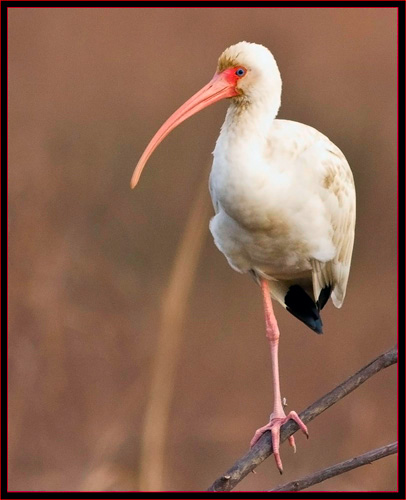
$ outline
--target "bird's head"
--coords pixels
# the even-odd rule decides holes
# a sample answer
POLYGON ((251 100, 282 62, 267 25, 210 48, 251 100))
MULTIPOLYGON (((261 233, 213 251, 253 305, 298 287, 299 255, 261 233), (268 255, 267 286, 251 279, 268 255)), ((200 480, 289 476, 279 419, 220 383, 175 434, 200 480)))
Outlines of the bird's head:
POLYGON ((281 77, 274 58, 270 51, 262 45, 245 42, 239 42, 225 50, 219 58, 216 72, 210 82, 195 94, 170 116, 153 137, 143 153, 134 171, 131 181, 131 187, 134 188, 138 182, 145 164, 153 152, 163 139, 178 125, 202 109, 222 99, 231 98, 236 106, 242 106, 254 102, 260 104, 265 99, 275 96, 280 104, 281 84, 281 77))
POLYGON ((226 79, 232 81, 236 93, 234 100, 235 104, 254 102, 274 94, 280 96, 282 83, 279 70, 272 54, 267 48, 259 44, 251 43, 243 41, 229 47, 223 52, 218 61, 216 74, 221 75, 226 79))

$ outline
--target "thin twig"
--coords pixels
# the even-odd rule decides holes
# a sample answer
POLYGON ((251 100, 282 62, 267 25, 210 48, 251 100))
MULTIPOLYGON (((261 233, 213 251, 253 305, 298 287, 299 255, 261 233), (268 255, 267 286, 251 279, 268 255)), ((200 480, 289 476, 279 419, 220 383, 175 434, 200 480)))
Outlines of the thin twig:
MULTIPOLYGON (((350 393, 358 387, 369 378, 383 369, 397 362, 397 348, 396 346, 379 356, 330 392, 319 399, 300 414, 300 416, 304 423, 309 422, 350 393)), ((265 432, 251 450, 242 457, 224 474, 220 477, 209 487, 208 491, 230 491, 247 475, 252 471, 269 456, 272 454, 271 432, 265 432)), ((290 420, 281 427, 281 443, 294 433, 299 429, 297 425, 294 421, 290 420)))
POLYGON ((207 181, 205 176, 200 185, 189 214, 185 229, 177 250, 168 284, 162 298, 161 317, 160 329, 157 341, 157 348, 153 364, 151 376, 151 382, 144 420, 144 426, 142 436, 139 482, 139 488, 144 491, 162 490, 164 471, 164 456, 170 409, 173 395, 174 381, 183 331, 182 327, 202 246, 207 233, 210 206, 207 190, 207 181))
POLYGON ((314 485, 333 477, 373 462, 389 455, 397 453, 398 445, 396 441, 394 443, 372 450, 361 455, 342 462, 326 468, 309 475, 301 479, 290 482, 268 491, 276 492, 277 491, 300 491, 314 485))

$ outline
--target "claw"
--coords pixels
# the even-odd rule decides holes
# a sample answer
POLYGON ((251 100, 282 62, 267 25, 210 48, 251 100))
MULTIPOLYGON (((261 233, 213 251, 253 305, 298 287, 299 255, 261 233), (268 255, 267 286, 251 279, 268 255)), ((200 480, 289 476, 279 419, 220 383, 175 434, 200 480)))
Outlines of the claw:
POLYGON ((273 451, 277 467, 281 475, 283 473, 283 469, 282 462, 280 456, 279 450, 280 446, 280 426, 281 425, 277 424, 275 426, 271 427, 272 441, 272 443, 273 451))
POLYGON ((287 419, 291 419, 295 421, 304 434, 306 435, 307 439, 309 439, 309 435, 307 427, 303 422, 295 411, 290 411, 287 417, 287 419))
POLYGON ((283 473, 283 467, 279 452, 275 452, 275 450, 274 449, 274 454, 276 465, 278 469, 280 474, 282 475, 283 473))
POLYGON ((293 451, 295 454, 297 450, 296 447, 294 436, 292 435, 293 436, 289 436, 288 440, 290 445, 293 449, 293 451))
MULTIPOLYGON (((273 452, 275 459, 276 465, 281 475, 283 472, 283 467, 279 451, 280 443, 280 427, 290 419, 294 420, 308 439, 309 437, 308 429, 296 412, 292 411, 286 416, 275 416, 271 414, 269 423, 256 431, 250 445, 252 447, 266 431, 271 431, 273 452)), ((293 449, 294 453, 296 453, 296 446, 294 437, 292 434, 288 439, 290 445, 293 449)))
POLYGON ((258 429, 257 430, 254 435, 250 442, 250 448, 252 448, 266 431, 271 429, 268 423, 268 425, 262 427, 258 429))

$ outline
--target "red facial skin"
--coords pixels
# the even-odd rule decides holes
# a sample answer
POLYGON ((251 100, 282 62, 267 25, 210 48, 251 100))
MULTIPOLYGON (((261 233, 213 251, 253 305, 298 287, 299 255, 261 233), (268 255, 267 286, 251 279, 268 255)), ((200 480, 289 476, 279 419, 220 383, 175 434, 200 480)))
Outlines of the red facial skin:
POLYGON ((244 67, 240 66, 236 66, 236 67, 229 68, 218 74, 223 76, 224 80, 228 82, 231 86, 235 86, 234 87, 237 93, 237 91, 236 86, 238 81, 246 75, 247 71, 244 67), (236 74, 237 70, 240 70, 238 69, 243 69, 244 71, 244 75, 240 76, 236 74))

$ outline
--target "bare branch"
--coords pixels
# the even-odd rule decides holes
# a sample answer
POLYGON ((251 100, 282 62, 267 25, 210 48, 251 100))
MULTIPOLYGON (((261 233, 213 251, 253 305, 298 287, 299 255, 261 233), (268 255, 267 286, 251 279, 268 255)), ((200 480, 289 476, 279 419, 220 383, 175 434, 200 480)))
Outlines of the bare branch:
MULTIPOLYGON (((309 422, 357 388, 369 378, 383 369, 397 362, 397 345, 390 350, 379 356, 330 392, 319 399, 300 414, 300 416, 304 423, 309 422)), ((267 431, 263 435, 249 452, 241 458, 224 474, 220 477, 209 487, 208 491, 230 491, 248 474, 253 470, 269 456, 272 454, 272 447, 271 434, 267 431)), ((290 419, 281 429, 281 443, 298 430, 297 424, 290 419)))
POLYGON ((311 474, 301 479, 290 482, 269 491, 275 492, 280 491, 300 491, 314 485, 333 477, 373 462, 389 455, 397 453, 398 445, 396 441, 394 443, 372 450, 361 455, 342 462, 311 474))

